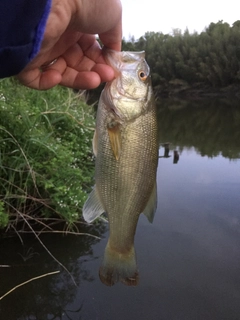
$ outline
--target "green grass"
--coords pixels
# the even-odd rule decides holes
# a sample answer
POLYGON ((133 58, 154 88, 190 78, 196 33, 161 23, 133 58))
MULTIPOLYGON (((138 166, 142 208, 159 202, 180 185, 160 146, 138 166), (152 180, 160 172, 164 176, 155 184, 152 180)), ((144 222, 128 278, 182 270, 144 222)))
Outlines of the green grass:
POLYGON ((47 91, 35 91, 22 86, 12 79, 2 79, 0 83, 0 228, 24 228, 27 220, 45 226, 46 219, 59 218, 71 225, 77 221, 81 215, 81 210, 92 182, 94 169, 91 143, 94 126, 94 115, 91 107, 87 106, 80 95, 75 94, 72 90, 60 87, 56 87, 47 91))

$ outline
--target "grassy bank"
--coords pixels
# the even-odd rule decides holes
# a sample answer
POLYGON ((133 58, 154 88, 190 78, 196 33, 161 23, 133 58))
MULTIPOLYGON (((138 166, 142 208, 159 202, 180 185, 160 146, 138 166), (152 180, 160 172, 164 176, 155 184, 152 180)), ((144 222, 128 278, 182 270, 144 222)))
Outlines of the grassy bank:
POLYGON ((42 227, 46 228, 45 221, 58 221, 62 219, 70 225, 77 221, 81 215, 81 209, 89 191, 92 181, 94 167, 93 162, 91 142, 94 128, 94 118, 92 110, 83 100, 80 95, 76 94, 71 90, 59 86, 44 92, 35 91, 22 86, 12 79, 0 80, 0 228, 6 231, 10 230, 29 229, 29 224, 37 228, 42 227))

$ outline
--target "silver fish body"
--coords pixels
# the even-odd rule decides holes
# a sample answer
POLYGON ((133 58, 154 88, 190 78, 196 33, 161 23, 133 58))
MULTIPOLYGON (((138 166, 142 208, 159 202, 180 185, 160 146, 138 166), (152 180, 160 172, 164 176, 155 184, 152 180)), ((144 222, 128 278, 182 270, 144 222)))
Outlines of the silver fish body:
POLYGON ((158 156, 157 125, 156 108, 151 83, 149 68, 144 58, 144 52, 116 52, 109 49, 106 54, 107 61, 116 70, 116 78, 105 86, 100 98, 97 114, 96 130, 94 135, 93 148, 96 156, 95 171, 95 186, 83 208, 83 215, 86 221, 90 222, 104 212, 108 215, 110 233, 102 265, 99 272, 100 278, 106 285, 113 285, 117 280, 129 285, 136 285, 138 281, 138 274, 135 256, 134 243, 134 237, 139 216, 143 212, 152 222, 156 206, 156 175, 158 156))

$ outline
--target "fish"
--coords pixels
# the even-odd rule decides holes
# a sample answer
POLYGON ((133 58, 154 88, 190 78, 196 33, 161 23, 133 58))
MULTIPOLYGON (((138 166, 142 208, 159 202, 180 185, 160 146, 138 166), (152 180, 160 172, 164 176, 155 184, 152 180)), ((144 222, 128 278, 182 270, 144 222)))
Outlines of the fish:
POLYGON ((109 238, 105 249, 103 261, 99 271, 100 280, 106 285, 111 286, 119 281, 128 286, 137 286, 139 278, 134 245, 134 238, 139 217, 141 213, 145 214, 149 221, 152 222, 157 205, 156 171, 158 164, 158 131, 156 106, 151 81, 150 69, 145 59, 145 52, 116 51, 108 49, 104 51, 107 63, 115 70, 115 79, 106 83, 99 100, 96 119, 96 127, 93 139, 93 150, 95 157, 95 185, 83 207, 83 217, 89 224, 103 213, 107 214, 109 225, 109 238))

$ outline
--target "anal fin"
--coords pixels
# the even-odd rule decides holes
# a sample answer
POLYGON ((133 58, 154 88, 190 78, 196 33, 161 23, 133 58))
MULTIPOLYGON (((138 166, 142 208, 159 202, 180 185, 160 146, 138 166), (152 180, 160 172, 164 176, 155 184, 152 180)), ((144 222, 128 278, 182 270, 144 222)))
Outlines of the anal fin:
POLYGON ((152 223, 154 218, 154 216, 157 206, 157 187, 156 182, 155 182, 151 195, 147 204, 143 212, 143 213, 147 218, 150 223, 152 223))

